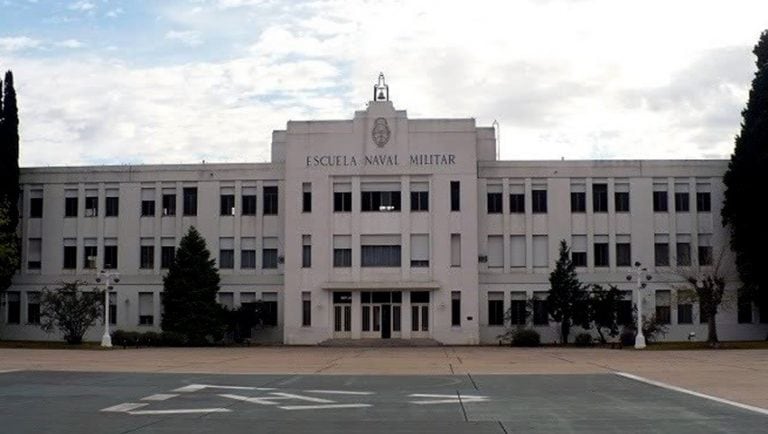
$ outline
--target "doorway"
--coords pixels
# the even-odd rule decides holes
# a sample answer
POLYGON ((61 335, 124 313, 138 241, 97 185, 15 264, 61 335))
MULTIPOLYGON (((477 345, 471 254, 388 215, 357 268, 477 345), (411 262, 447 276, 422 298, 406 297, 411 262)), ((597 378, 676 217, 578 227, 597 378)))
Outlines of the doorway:
POLYGON ((351 292, 333 292, 333 313, 334 335, 335 338, 351 338, 351 292))
POLYGON ((361 292, 362 338, 379 338, 384 339, 397 338, 401 337, 401 313, 402 293, 398 291, 390 292, 361 292))

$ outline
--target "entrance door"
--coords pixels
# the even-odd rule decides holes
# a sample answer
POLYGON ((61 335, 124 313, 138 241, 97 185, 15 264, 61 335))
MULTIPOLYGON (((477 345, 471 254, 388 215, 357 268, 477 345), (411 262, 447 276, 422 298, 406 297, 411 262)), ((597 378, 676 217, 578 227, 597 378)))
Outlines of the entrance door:
POLYGON ((391 305, 387 304, 383 304, 381 307, 381 313, 382 317, 381 326, 381 338, 385 339, 389 339, 391 336, 391 305))
POLYGON ((347 292, 334 292, 333 297, 333 313, 334 337, 339 338, 347 338, 351 337, 351 293, 347 292))

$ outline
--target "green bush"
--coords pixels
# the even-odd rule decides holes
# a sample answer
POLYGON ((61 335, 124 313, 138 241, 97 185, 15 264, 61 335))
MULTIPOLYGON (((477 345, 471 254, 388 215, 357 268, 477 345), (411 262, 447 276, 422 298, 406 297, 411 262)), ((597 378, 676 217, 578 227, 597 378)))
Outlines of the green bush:
POLYGON ((147 346, 159 346, 163 345, 160 333, 152 331, 148 331, 141 334, 140 339, 140 345, 147 346))
POLYGON ((180 333, 167 331, 163 331, 160 336, 161 336, 161 345, 166 346, 177 347, 186 345, 187 341, 185 336, 180 333))
POLYGON ((625 328, 620 335, 620 341, 623 347, 624 346, 633 346, 635 342, 635 332, 633 329, 625 328))
POLYGON ((122 346, 137 346, 140 340, 141 333, 136 332, 119 330, 115 330, 112 334, 112 341, 113 345, 122 346))
POLYGON ((579 334, 575 337, 574 344, 576 346, 582 347, 591 346, 593 342, 593 338, 592 338, 591 334, 585 332, 579 334))
POLYGON ((512 336, 511 345, 518 347, 535 347, 540 345, 540 335, 537 331, 530 329, 522 329, 514 332, 512 336))

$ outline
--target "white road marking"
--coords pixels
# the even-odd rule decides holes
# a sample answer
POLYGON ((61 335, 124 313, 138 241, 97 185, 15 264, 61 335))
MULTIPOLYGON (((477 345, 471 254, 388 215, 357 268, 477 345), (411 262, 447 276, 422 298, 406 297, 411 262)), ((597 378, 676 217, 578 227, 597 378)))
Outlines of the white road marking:
POLYGON ((325 394, 329 394, 352 395, 372 395, 376 392, 358 391, 351 391, 329 390, 305 390, 304 392, 308 393, 325 394))
MULTIPOLYGON (((238 395, 228 394, 219 394, 218 396, 222 397, 256 404, 267 405, 276 405, 279 403, 271 401, 276 398, 262 397, 250 397, 238 395)), ((284 397, 280 399, 285 399, 284 397)))
MULTIPOLYGON (((270 394, 279 396, 284 399, 294 399, 307 401, 311 402, 322 403, 333 403, 336 402, 331 400, 320 398, 311 397, 300 395, 295 394, 280 392, 273 392, 270 394)), ((270 398, 273 399, 281 399, 279 398, 270 398)))
POLYGON ((240 395, 226 394, 220 394, 219 396, 246 402, 264 405, 278 405, 275 401, 286 400, 291 400, 293 399, 325 404, 330 403, 335 403, 335 401, 325 399, 280 392, 271 392, 270 395, 275 395, 273 396, 249 397, 240 395))
POLYGON ((490 399, 486 396, 472 395, 461 395, 461 396, 454 394, 410 394, 409 397, 420 398, 438 398, 436 399, 417 401, 410 401, 408 403, 420 405, 443 404, 463 403, 486 402, 490 399))
POLYGON ((665 383, 656 381, 628 373, 620 372, 615 372, 616 375, 662 388, 710 400, 720 403, 751 411, 765 415, 768 415, 768 409, 763 408, 737 402, 701 393, 675 386, 665 383))
POLYGON ((202 408, 198 409, 178 409, 156 410, 145 410, 131 411, 127 414, 136 415, 153 415, 176 414, 184 414, 207 413, 216 413, 231 412, 231 410, 226 408, 202 408))
POLYGON ((217 385, 195 384, 185 386, 176 389, 172 392, 194 392, 202 390, 207 388, 211 388, 233 390, 254 390, 265 391, 276 390, 273 388, 265 388, 242 386, 233 386, 217 385))
POLYGON ((99 410, 102 412, 128 412, 135 409, 143 407, 149 405, 145 403, 123 403, 110 407, 99 410))
POLYGON ((325 409, 348 408, 356 408, 371 407, 371 404, 329 404, 325 405, 307 405, 285 406, 281 406, 277 408, 287 410, 302 410, 325 409))
POLYGON ((22 370, 20 369, 7 369, 5 370, 0 370, 0 374, 9 373, 18 372, 22 370))
POLYGON ((179 396, 178 394, 156 394, 152 395, 141 398, 141 400, 146 401, 162 401, 179 396))

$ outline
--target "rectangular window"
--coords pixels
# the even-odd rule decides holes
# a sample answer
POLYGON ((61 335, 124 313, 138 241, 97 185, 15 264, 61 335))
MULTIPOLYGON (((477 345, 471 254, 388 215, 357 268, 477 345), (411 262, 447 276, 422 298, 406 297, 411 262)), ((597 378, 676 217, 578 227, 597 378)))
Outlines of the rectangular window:
POLYGON ((504 260, 503 237, 502 235, 489 235, 487 238, 488 268, 500 268, 504 266, 504 260))
POLYGON ((653 191, 653 208, 654 212, 668 212, 668 198, 667 191, 653 191))
MULTIPOLYGON (((429 191, 410 191, 411 205, 411 211, 429 211, 429 191)), ((414 188, 414 184, 411 184, 411 188, 414 188)))
POLYGON ((151 292, 139 292, 139 325, 150 325, 150 326, 154 324, 154 294, 151 292))
POLYGON ((711 241, 711 234, 698 234, 698 262, 700 266, 708 266, 712 265, 713 261, 711 241))
POLYGON ((163 216, 172 216, 176 215, 176 193, 167 193, 166 190, 168 189, 163 189, 162 201, 163 211, 163 216))
POLYGON ((744 295, 740 294, 737 297, 737 319, 739 324, 752 323, 753 321, 753 308, 751 299, 744 295))
POLYGON ((352 263, 351 235, 333 235, 333 266, 337 268, 346 268, 351 267, 352 263))
POLYGON ((664 234, 656 234, 655 237, 654 250, 654 254, 655 266, 670 266, 669 247, 669 240, 668 235, 664 234))
POLYGON ((526 267, 526 244, 524 235, 510 235, 510 263, 511 267, 516 268, 526 267))
POLYGON ((114 269, 118 268, 118 247, 115 239, 109 241, 105 240, 103 268, 108 269, 114 269), (111 243, 113 244, 106 244, 111 243))
POLYGON ((547 296, 547 292, 538 292, 534 293, 533 304, 533 325, 549 325, 548 309, 546 301, 547 296))
POLYGON ((609 267, 609 246, 607 242, 595 242, 594 245, 594 267, 609 267))
POLYGON ((310 213, 312 210, 312 198, 311 183, 302 183, 302 212, 306 213, 310 213))
POLYGON ((616 235, 616 266, 631 266, 632 262, 630 235, 616 235))
POLYGON ((450 181, 450 211, 460 211, 460 181, 450 181))
POLYGON ((633 310, 632 295, 632 291, 621 291, 621 298, 618 304, 617 319, 617 323, 620 325, 627 326, 633 324, 633 310))
POLYGON ((220 194, 220 216, 235 216, 235 198, 234 194, 220 194))
POLYGON ((662 324, 671 324, 671 291, 667 290, 657 290, 655 293, 655 312, 657 321, 662 324))
POLYGON ((197 188, 193 187, 183 188, 183 215, 188 216, 197 216, 197 188))
POLYGON ((696 196, 697 202, 697 212, 711 212, 711 192, 697 192, 696 196))
POLYGON ((175 246, 167 246, 165 245, 161 247, 161 269, 169 269, 174 260, 175 254, 175 246))
POLYGON ((98 216, 98 198, 97 194, 95 190, 86 190, 85 207, 85 217, 94 217, 98 216))
POLYGON ((571 213, 582 213, 586 212, 586 192, 571 192, 571 213))
POLYGON ((63 269, 75 269, 77 266, 77 259, 76 261, 77 252, 76 239, 64 239, 63 262, 63 269))
POLYGON ((547 190, 543 189, 533 189, 532 192, 532 213, 547 213, 548 206, 547 205, 547 190))
POLYGON ((461 326, 461 291, 451 291, 451 326, 461 326))
POLYGON ((527 309, 526 292, 511 292, 511 301, 509 313, 510 325, 525 325, 527 322, 527 309))
POLYGON ((361 191, 361 211, 365 212, 388 211, 401 211, 400 191, 361 191))
POLYGON ((155 214, 155 201, 153 200, 142 200, 141 215, 141 216, 146 217, 154 216, 155 214))
POLYGON ((602 183, 592 184, 593 202, 593 210, 595 213, 608 212, 608 193, 607 184, 602 183))
POLYGON ((504 309, 503 292, 488 292, 488 326, 504 326, 504 309))
POLYGON ((302 327, 311 327, 311 292, 307 291, 302 291, 302 327))
POLYGON ((220 269, 234 269, 234 238, 230 237, 221 237, 219 240, 219 260, 218 264, 220 269))
POLYGON ((503 213, 502 186, 494 184, 487 186, 487 213, 492 214, 503 213))
POLYGON ((510 195, 510 213, 525 213, 525 195, 521 193, 514 193, 510 195))
MULTIPOLYGON (((78 217, 78 196, 72 197, 65 197, 65 217, 78 217)), ((77 194, 76 190, 74 194, 77 194)))
POLYGON ((264 215, 278 215, 278 186, 264 186, 263 189, 263 210, 264 215))
POLYGON ((278 261, 277 238, 275 237, 263 237, 262 258, 262 269, 278 269, 278 261))
POLYGON ((587 235, 572 235, 571 258, 574 266, 579 267, 587 267, 587 235))
POLYGON ((533 267, 549 267, 548 248, 548 235, 535 235, 532 237, 533 245, 533 267))
POLYGON ((140 268, 145 269, 154 269, 154 245, 144 245, 145 242, 151 242, 151 238, 149 241, 144 241, 142 238, 142 244, 140 247, 140 268))
POLYGON ((27 324, 40 324, 40 292, 35 291, 33 292, 26 292, 27 302, 27 324))
POLYGON ((41 268, 42 238, 30 238, 29 240, 27 258, 28 260, 27 265, 29 270, 41 268))
POLYGON ((615 199, 615 210, 618 214, 618 212, 630 212, 630 202, 629 183, 617 183, 614 185, 615 191, 614 195, 615 199))
POLYGON ((228 310, 232 310, 234 307, 234 294, 231 292, 218 292, 217 297, 218 295, 218 303, 222 306, 228 310))
POLYGON ((411 267, 428 267, 430 263, 430 257, 429 234, 411 234, 411 242, 410 240, 411 258, 410 263, 411 267))
POLYGON ((112 326, 117 324, 117 294, 112 291, 109 295, 109 322, 112 326))
POLYGON ((251 187, 243 187, 242 202, 242 215, 247 215, 251 216, 256 215, 257 211, 257 197, 256 193, 255 188, 251 187))
POLYGON ((675 208, 676 212, 689 212, 690 202, 689 193, 685 192, 675 192, 675 208))
POLYGON ((677 324, 693 324, 693 306, 690 300, 686 299, 686 300, 678 302, 677 309, 677 324))
POLYGON ((96 242, 97 242, 95 238, 84 238, 84 243, 83 260, 84 268, 92 269, 97 267, 97 262, 98 254, 96 242))
POLYGON ((461 235, 457 233, 453 233, 455 234, 451 234, 450 245, 451 243, 451 267, 461 267, 461 235))
POLYGON ((262 304, 264 311, 263 320, 263 324, 267 326, 278 326, 278 307, 277 292, 262 292, 262 304))
POLYGON ((43 204, 42 191, 33 191, 32 194, 38 193, 41 197, 30 197, 30 211, 29 218, 42 218, 43 214, 43 204))
POLYGON ((312 265, 312 252, 311 239, 311 235, 302 235, 302 268, 310 268, 312 265))
POLYGON ((351 212, 351 192, 334 192, 334 212, 351 212))
POLYGON ((676 266, 691 266, 691 251, 690 236, 684 237, 678 234, 678 241, 676 244, 676 266))
POLYGON ((242 237, 240 246, 241 250, 241 256, 240 269, 256 269, 256 262, 255 237, 242 237))
POLYGON ((401 267, 401 246, 397 245, 361 245, 361 267, 401 267))
POLYGON ((105 199, 105 217, 115 217, 119 215, 119 196, 107 196, 105 199))
POLYGON ((6 293, 8 309, 7 324, 20 324, 21 309, 20 296, 20 292, 16 291, 8 291, 6 293))

